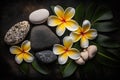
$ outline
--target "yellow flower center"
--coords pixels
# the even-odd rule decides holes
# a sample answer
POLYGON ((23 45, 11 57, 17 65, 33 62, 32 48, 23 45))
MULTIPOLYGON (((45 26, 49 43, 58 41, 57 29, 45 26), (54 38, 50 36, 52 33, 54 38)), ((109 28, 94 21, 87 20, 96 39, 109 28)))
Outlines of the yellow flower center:
POLYGON ((64 49, 65 53, 69 51, 69 50, 70 49, 66 48, 64 49))
POLYGON ((84 32, 80 32, 80 35, 84 36, 86 34, 84 32))
POLYGON ((63 18, 62 17, 61 22, 65 23, 67 21, 63 18))

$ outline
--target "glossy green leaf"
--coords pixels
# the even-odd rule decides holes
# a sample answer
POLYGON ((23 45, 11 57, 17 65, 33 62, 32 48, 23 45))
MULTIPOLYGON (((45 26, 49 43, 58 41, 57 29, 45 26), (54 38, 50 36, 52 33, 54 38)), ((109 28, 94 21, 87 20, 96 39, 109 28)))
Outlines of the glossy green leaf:
POLYGON ((72 47, 78 49, 80 52, 81 50, 82 49, 80 45, 80 41, 79 41, 75 43, 74 44, 72 47))
POLYGON ((63 77, 68 77, 72 75, 75 71, 77 69, 77 65, 72 61, 70 61, 65 67, 63 71, 63 77))
POLYGON ((77 6, 75 15, 75 19, 81 26, 84 19, 85 13, 85 8, 84 4, 81 3, 81 4, 77 6))
POLYGON ((109 48, 119 48, 120 47, 120 43, 119 43, 116 41, 108 37, 109 36, 101 35, 99 34, 97 38, 97 43, 101 46, 109 48))
POLYGON ((113 18, 112 12, 111 12, 109 8, 108 10, 108 8, 104 6, 101 6, 97 8, 92 19, 93 24, 94 23, 98 21, 105 20, 109 20, 113 18))
POLYGON ((43 68, 41 64, 40 66, 35 59, 32 63, 33 68, 42 74, 46 75, 47 73, 48 75, 48 71, 43 68))
POLYGON ((94 27, 97 31, 102 32, 108 32, 112 31, 117 30, 117 26, 116 28, 115 25, 114 26, 112 22, 98 22, 100 23, 96 23, 93 25, 93 29, 94 27))
POLYGON ((56 6, 51 6, 51 9, 54 13, 54 7, 56 6))
POLYGON ((106 49, 107 51, 114 55, 119 59, 120 59, 120 49, 118 48, 113 49, 115 48, 110 49, 112 48, 108 49, 106 49))
POLYGON ((99 55, 112 61, 118 62, 117 61, 117 60, 111 57, 104 54, 100 52, 98 52, 99 55))
POLYGON ((120 67, 120 61, 112 57, 105 55, 105 53, 98 52, 96 56, 96 61, 97 61, 102 64, 106 66, 113 67, 117 67, 115 68, 120 67))
POLYGON ((90 4, 89 4, 86 10, 85 17, 85 19, 90 20, 90 22, 95 12, 97 5, 98 4, 92 3, 90 4))
POLYGON ((21 63, 19 67, 21 71, 25 74, 27 74, 29 71, 29 65, 27 63, 23 62, 24 63, 21 63))

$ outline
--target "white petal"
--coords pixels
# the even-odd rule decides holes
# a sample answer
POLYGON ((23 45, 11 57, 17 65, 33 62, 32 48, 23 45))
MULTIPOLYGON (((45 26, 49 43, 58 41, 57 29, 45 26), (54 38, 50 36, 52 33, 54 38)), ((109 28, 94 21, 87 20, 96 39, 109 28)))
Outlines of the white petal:
POLYGON ((89 44, 89 43, 88 39, 87 39, 83 37, 82 37, 80 41, 82 43, 80 43, 82 48, 87 48, 89 44))
POLYGON ((80 53, 77 49, 73 48, 71 48, 67 53, 67 54, 71 59, 75 60, 80 58, 80 53))
POLYGON ((30 53, 24 53, 24 56, 23 57, 26 62, 32 62, 34 60, 34 56, 30 53))
POLYGON ((95 39, 97 37, 97 33, 96 29, 91 29, 87 32, 86 33, 86 37, 91 40, 95 39))
POLYGON ((23 59, 23 54, 19 54, 15 56, 15 60, 18 64, 22 63, 23 59))
POLYGON ((12 46, 11 48, 10 46, 10 53, 13 54, 20 54, 22 51, 20 47, 16 46, 12 46))
POLYGON ((63 46, 59 44, 55 44, 53 48, 53 53, 57 55, 59 55, 65 52, 64 50, 64 46, 63 46))
POLYGON ((61 18, 64 16, 64 9, 60 6, 58 5, 54 7, 54 10, 57 16, 61 18))
POLYGON ((28 52, 31 48, 31 42, 27 40, 26 40, 22 43, 21 47, 23 51, 24 50, 26 52, 28 52))
POLYGON ((79 27, 78 23, 76 21, 72 20, 68 21, 65 22, 67 23, 64 23, 65 26, 68 30, 73 31, 77 30, 79 27))
POLYGON ((65 12, 64 16, 66 20, 70 20, 75 14, 75 9, 71 7, 68 7, 65 11, 65 12))
POLYGON ((91 24, 89 20, 84 20, 82 25, 83 31, 84 32, 86 32, 90 29, 91 25, 91 24))
POLYGON ((69 36, 67 36, 63 38, 63 43, 66 48, 71 48, 73 44, 73 41, 71 37, 69 36))
POLYGON ((71 32, 70 36, 73 40, 73 42, 76 42, 80 40, 81 36, 82 35, 76 34, 78 33, 71 32))
POLYGON ((64 33, 66 29, 64 25, 65 24, 60 24, 62 25, 57 26, 56 31, 56 33, 58 36, 62 36, 64 33))
POLYGON ((60 64, 65 64, 66 63, 68 59, 68 55, 64 53, 65 54, 60 55, 58 58, 59 65, 60 64))
POLYGON ((62 23, 60 19, 56 16, 52 16, 48 17, 48 24, 49 26, 53 26, 53 27, 61 24, 62 23))

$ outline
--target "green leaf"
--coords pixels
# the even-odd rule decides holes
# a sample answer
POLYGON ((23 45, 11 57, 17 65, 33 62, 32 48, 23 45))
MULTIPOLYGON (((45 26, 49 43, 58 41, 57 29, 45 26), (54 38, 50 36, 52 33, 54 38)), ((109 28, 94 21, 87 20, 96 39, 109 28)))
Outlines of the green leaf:
POLYGON ((90 22, 92 18, 94 13, 95 13, 95 12, 97 5, 98 4, 92 3, 90 4, 89 4, 86 10, 85 19, 90 20, 90 22))
POLYGON ((108 10, 108 8, 104 6, 101 6, 97 8, 94 15, 92 19, 93 24, 94 23, 98 21, 105 20, 109 20, 113 18, 112 12, 111 12, 109 8, 108 10))
POLYGON ((48 71, 43 68, 41 64, 40 66, 35 59, 32 63, 33 68, 42 74, 47 75, 48 73, 48 71))
POLYGON ((117 30, 117 27, 114 26, 112 22, 97 22, 99 23, 95 23, 93 26, 93 29, 94 27, 97 31, 102 32, 108 32, 112 31, 117 30))
POLYGON ((118 48, 113 49, 115 48, 110 49, 112 48, 108 49, 106 49, 107 51, 114 55, 119 59, 120 59, 120 49, 118 48))
POLYGON ((118 62, 117 61, 117 60, 111 57, 104 54, 100 52, 98 52, 99 55, 112 61, 118 62))
POLYGON ((27 63, 23 62, 24 63, 21 63, 19 67, 21 71, 25 74, 27 74, 29 71, 29 65, 27 63))
POLYGON ((120 47, 120 43, 108 37, 109 36, 101 35, 99 34, 97 39, 97 43, 101 46, 108 48, 119 48, 120 47))
POLYGON ((85 8, 84 4, 81 3, 81 4, 77 6, 75 16, 74 20, 75 19, 81 26, 84 19, 85 13, 85 8))
POLYGON ((109 56, 105 55, 105 53, 98 52, 96 56, 96 61, 97 61, 102 64, 106 66, 112 67, 116 67, 116 68, 120 67, 120 61, 115 59, 116 58, 113 58, 109 56))
POLYGON ((54 12, 54 7, 56 6, 52 6, 50 7, 53 12, 54 12))
POLYGON ((72 47, 78 49, 80 52, 82 48, 81 49, 80 42, 79 41, 75 43, 74 44, 72 47))
POLYGON ((77 69, 77 65, 72 61, 70 61, 65 67, 63 71, 63 77, 68 77, 72 75, 75 71, 77 69))

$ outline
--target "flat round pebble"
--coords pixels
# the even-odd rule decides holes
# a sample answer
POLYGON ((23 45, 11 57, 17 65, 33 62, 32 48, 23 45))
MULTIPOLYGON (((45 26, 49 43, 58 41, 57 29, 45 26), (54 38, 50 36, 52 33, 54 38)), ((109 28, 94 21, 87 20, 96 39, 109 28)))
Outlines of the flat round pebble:
POLYGON ((57 57, 53 52, 49 50, 44 50, 46 51, 37 52, 36 55, 37 59, 44 63, 50 63, 56 60, 57 58, 57 57))
POLYGON ((77 64, 81 65, 85 64, 85 61, 80 57, 79 59, 75 61, 77 64))
POLYGON ((92 59, 95 55, 97 51, 97 47, 95 45, 91 45, 87 48, 88 54, 89 59, 92 59))
POLYGON ((30 28, 30 25, 28 21, 22 21, 17 23, 9 29, 4 38, 4 40, 8 45, 12 45, 17 44, 24 40, 25 36, 26 37, 28 32, 30 28))
POLYGON ((49 11, 46 9, 39 9, 34 11, 29 15, 29 19, 31 23, 35 24, 39 24, 44 23, 47 19, 49 15, 49 11))
POLYGON ((85 62, 88 58, 88 51, 83 51, 85 52, 81 52, 80 56, 84 59, 82 60, 85 60, 85 62))

